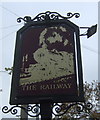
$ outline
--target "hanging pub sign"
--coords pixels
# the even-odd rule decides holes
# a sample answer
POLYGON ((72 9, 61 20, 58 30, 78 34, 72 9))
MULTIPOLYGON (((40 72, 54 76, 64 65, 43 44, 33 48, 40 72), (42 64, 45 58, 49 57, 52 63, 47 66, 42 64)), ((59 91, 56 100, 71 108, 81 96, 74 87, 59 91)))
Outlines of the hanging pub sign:
POLYGON ((50 99, 54 102, 71 102, 84 101, 83 92, 83 83, 82 72, 81 57, 80 46, 79 31, 79 27, 67 19, 75 15, 78 17, 78 13, 73 14, 69 13, 68 17, 64 17, 59 14, 60 13, 55 12, 51 12, 47 11, 47 12, 39 14, 33 19, 29 17, 21 18, 18 18, 19 23, 22 19, 25 21, 25 24, 17 33, 14 62, 12 80, 11 93, 10 104, 26 104, 39 103, 40 100, 50 99))

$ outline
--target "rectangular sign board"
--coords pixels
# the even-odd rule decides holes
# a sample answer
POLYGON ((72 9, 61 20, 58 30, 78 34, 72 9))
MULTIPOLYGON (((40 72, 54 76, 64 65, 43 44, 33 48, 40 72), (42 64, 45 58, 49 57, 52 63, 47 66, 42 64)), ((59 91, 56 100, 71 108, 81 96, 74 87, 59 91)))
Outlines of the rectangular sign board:
POLYGON ((50 99, 54 102, 63 102, 84 101, 82 82, 83 84, 82 77, 81 55, 80 48, 79 31, 79 27, 67 20, 58 20, 53 21, 48 22, 50 23, 42 22, 32 22, 22 27, 17 33, 16 45, 15 52, 14 65, 11 90, 11 95, 10 104, 24 104, 39 103, 40 100, 50 99))

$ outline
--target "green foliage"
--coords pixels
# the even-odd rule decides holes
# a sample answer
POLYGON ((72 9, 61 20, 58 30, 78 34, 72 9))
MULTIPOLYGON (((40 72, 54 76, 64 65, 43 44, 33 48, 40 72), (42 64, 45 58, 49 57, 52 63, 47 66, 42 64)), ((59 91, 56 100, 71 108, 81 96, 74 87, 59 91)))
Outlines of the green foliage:
MULTIPOLYGON (((84 105, 86 105, 84 104, 90 102, 93 106, 93 107, 90 111, 88 108, 88 110, 86 109, 79 113, 77 111, 77 107, 79 110, 79 106, 76 105, 76 106, 71 107, 69 111, 64 115, 62 116, 62 120, 72 119, 72 118, 74 119, 75 118, 79 119, 84 118, 91 118, 89 117, 93 118, 96 117, 94 118, 98 118, 98 115, 100 118, 100 107, 99 109, 100 103, 100 83, 94 80, 90 83, 86 82, 85 81, 84 87, 84 91, 85 103, 81 103, 84 105)), ((67 104, 71 104, 69 103, 65 103, 65 107, 66 106, 65 108, 69 105, 67 104)))
POLYGON ((13 71, 13 67, 9 68, 5 68, 5 71, 9 72, 7 73, 11 75, 13 71))

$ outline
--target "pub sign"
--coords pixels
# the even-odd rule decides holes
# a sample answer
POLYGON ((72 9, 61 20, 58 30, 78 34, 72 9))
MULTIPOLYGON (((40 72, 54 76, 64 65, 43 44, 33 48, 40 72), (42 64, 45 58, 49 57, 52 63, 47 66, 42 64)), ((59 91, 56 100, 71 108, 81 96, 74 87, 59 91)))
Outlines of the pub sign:
MULTIPOLYGON (((59 19, 59 14, 55 12, 54 13, 47 11, 49 12, 39 14, 36 18, 32 20, 30 17, 26 17, 26 22, 25 24, 17 33, 15 52, 14 63, 14 67, 13 71, 12 80, 11 93, 10 104, 24 104, 39 103, 40 100, 50 99, 54 102, 71 102, 84 101, 82 81, 82 72, 81 57, 80 46, 79 31, 79 27, 67 19, 62 17, 62 19, 59 19), (34 20, 37 19, 37 21, 34 20)), ((23 18, 18 18, 21 19, 23 18)))

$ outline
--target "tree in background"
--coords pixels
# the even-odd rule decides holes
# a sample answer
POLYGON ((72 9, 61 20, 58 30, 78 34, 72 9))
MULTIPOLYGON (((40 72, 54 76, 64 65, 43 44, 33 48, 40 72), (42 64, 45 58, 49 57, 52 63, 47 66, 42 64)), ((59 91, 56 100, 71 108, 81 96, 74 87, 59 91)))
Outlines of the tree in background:
MULTIPOLYGON (((21 108, 20 116, 20 120, 28 120, 28 116, 26 112, 22 109, 21 108)), ((10 76, 11 75, 13 71, 13 67, 9 68, 5 68, 5 72, 6 70, 10 76)), ((21 105, 22 107, 27 108, 27 105, 21 105)))
MULTIPOLYGON (((86 103, 90 103, 92 104, 91 108, 92 106, 92 109, 82 109, 81 111, 81 105, 79 108, 79 105, 76 105, 70 108, 67 113, 62 116, 61 119, 62 120, 72 119, 74 120, 74 118, 80 119, 85 118, 95 118, 95 120, 96 120, 97 117, 99 120, 100 116, 100 83, 97 81, 93 80, 91 83, 85 82, 84 85, 84 90, 85 103, 79 103, 85 106, 85 104, 86 103), (80 112, 77 111, 79 110, 80 112)), ((67 109, 66 108, 72 103, 66 103, 62 105, 62 107, 63 111, 67 109)), ((86 104, 89 105, 90 105, 90 104, 86 104)), ((87 107, 89 107, 88 105, 87 107)))

